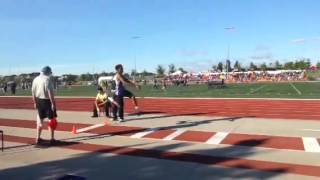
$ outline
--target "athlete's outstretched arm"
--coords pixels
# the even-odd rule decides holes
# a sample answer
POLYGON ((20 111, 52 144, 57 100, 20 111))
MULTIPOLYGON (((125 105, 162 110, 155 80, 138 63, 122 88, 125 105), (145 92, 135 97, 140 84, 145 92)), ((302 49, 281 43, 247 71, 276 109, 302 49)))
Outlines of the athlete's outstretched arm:
POLYGON ((134 86, 139 89, 139 85, 136 83, 128 79, 124 76, 120 74, 118 74, 118 77, 121 82, 129 84, 133 86, 134 86))

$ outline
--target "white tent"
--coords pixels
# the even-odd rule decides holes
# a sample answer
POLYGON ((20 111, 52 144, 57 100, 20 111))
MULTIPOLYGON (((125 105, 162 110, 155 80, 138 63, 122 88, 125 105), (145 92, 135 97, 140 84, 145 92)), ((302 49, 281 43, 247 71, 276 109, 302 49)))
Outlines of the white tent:
POLYGON ((170 74, 172 76, 178 75, 182 75, 183 73, 183 72, 179 70, 175 72, 170 74))
POLYGON ((102 81, 109 82, 113 81, 114 76, 102 76, 98 78, 98 83, 99 85, 102 81))

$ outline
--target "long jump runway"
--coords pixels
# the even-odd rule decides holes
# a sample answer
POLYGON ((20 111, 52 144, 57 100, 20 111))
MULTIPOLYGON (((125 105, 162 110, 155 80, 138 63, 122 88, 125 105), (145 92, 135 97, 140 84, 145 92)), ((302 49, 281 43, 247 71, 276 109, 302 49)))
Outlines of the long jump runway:
MULTIPOLYGON (((129 114, 133 111, 131 102, 126 101, 127 114, 125 123, 114 123, 107 121, 102 117, 95 119, 90 118, 92 105, 92 98, 58 98, 59 118, 59 125, 55 137, 60 140, 55 146, 36 147, 33 145, 35 133, 35 111, 30 97, 0 97, 0 130, 4 130, 5 150, 0 155, 0 179, 57 179, 67 174, 77 175, 90 179, 204 179, 231 178, 254 179, 320 179, 320 124, 319 120, 320 114, 316 109, 320 106, 319 100, 251 100, 229 99, 161 99, 151 98, 139 99, 139 104, 144 113, 139 116, 129 114), (77 128, 77 134, 70 133, 73 127, 77 128)), ((49 134, 46 129, 43 133, 44 138, 48 139, 49 134)))

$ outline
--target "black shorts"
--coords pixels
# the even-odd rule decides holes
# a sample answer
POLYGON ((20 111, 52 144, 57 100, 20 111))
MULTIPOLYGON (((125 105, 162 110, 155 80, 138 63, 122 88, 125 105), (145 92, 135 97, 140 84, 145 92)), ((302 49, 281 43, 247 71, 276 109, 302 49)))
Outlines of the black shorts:
POLYGON ((131 98, 134 96, 133 93, 125 89, 124 91, 124 95, 122 96, 126 97, 131 98))
POLYGON ((57 116, 56 110, 53 111, 51 105, 51 103, 49 99, 36 99, 36 103, 38 112, 40 119, 49 118, 47 119, 52 119, 57 116))

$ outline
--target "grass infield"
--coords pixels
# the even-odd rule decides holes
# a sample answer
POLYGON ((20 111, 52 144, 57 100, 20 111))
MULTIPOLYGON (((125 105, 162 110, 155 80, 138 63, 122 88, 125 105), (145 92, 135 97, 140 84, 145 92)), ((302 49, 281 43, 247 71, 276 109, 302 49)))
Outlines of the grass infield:
MULTIPOLYGON (((175 87, 177 86, 169 86, 166 90, 153 88, 152 85, 148 85, 144 86, 139 90, 129 87, 127 88, 130 90, 138 97, 206 97, 239 98, 301 98, 320 99, 320 82, 297 82, 293 83, 263 83, 241 84, 228 84, 223 88, 210 88, 206 85, 190 85, 185 87, 183 86, 175 87)), ((62 88, 58 89, 56 93, 57 96, 90 96, 94 97, 97 92, 95 86, 72 86, 74 87, 62 88)), ((32 91, 28 90, 22 90, 18 89, 16 95, 21 96, 30 96, 32 91)), ((0 96, 11 95, 10 93, 4 94, 0 91, 0 96)))

